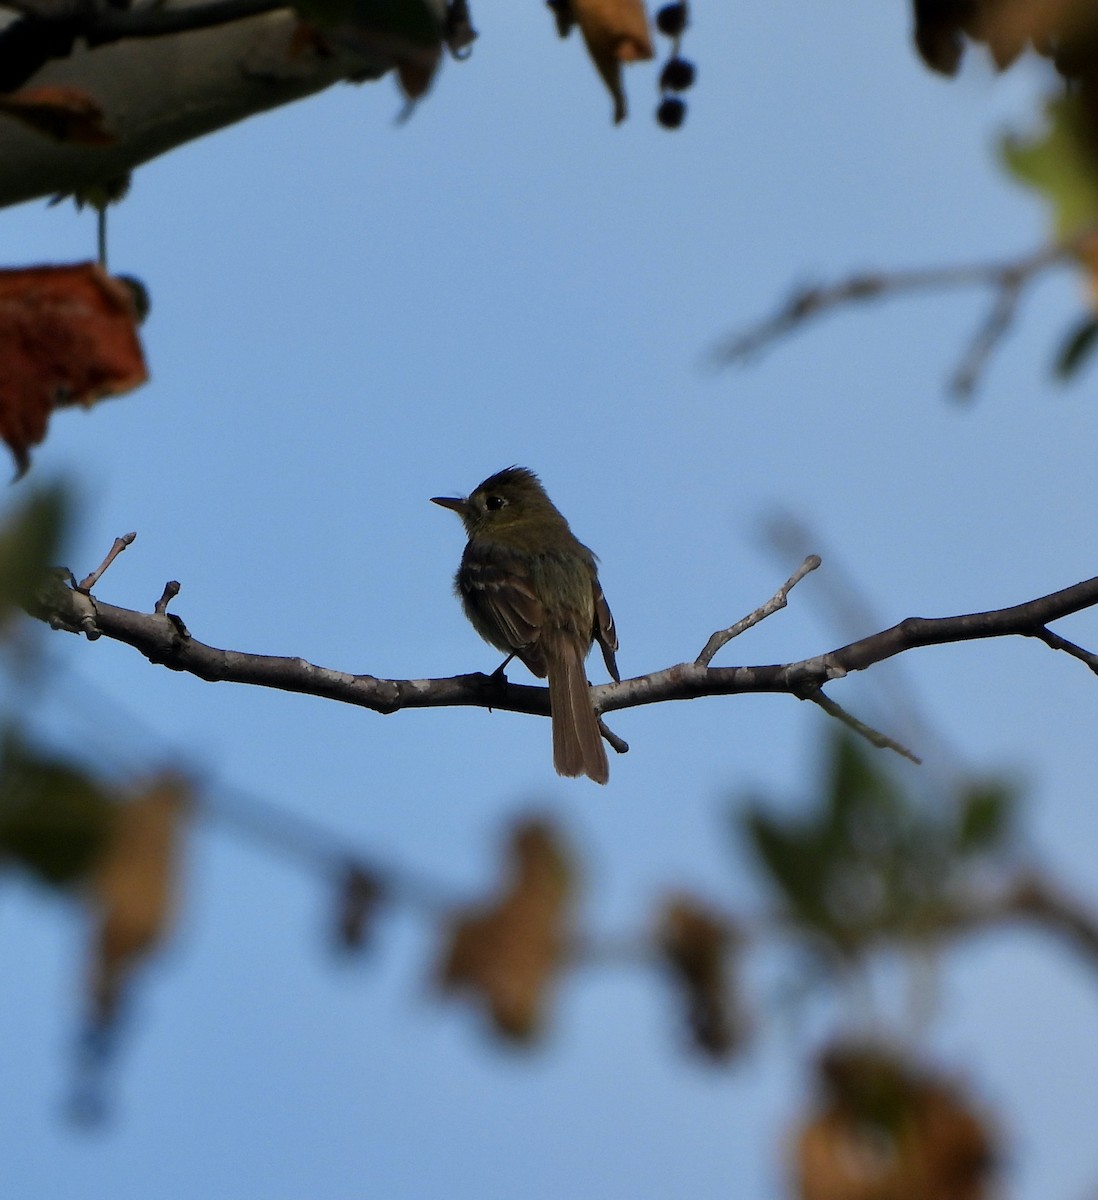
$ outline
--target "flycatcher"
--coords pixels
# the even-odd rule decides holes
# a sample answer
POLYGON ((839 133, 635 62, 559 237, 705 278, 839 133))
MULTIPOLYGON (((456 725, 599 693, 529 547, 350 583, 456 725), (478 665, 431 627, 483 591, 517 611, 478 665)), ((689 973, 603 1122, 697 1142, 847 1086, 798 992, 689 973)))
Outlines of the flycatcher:
POLYGON ((595 555, 574 536, 565 518, 552 503, 536 475, 523 467, 508 467, 485 480, 466 498, 435 497, 432 502, 454 510, 462 519, 469 538, 454 583, 466 615, 480 636, 510 657, 517 656, 535 676, 548 679, 555 769, 563 776, 586 776, 603 785, 609 780, 608 762, 583 665, 594 640, 598 640, 609 675, 619 680, 614 651, 619 647, 613 619, 598 579, 595 555))

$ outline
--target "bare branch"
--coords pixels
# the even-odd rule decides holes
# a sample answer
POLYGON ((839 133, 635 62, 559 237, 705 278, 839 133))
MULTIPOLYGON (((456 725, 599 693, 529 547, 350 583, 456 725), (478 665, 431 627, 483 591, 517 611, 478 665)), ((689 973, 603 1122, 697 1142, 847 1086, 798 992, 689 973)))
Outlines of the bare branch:
MULTIPOLYGON (((237 682, 326 698, 388 714, 406 708, 473 706, 544 716, 550 714, 547 688, 510 683, 502 673, 427 679, 381 679, 317 666, 300 658, 269 656, 216 648, 193 638, 178 618, 166 613, 143 613, 110 605, 57 581, 37 598, 31 614, 55 627, 93 637, 104 636, 133 646, 151 661, 211 681, 237 682)), ((909 618, 892 627, 810 659, 790 663, 716 668, 687 662, 618 682, 596 686, 591 691, 598 712, 609 712, 652 703, 748 693, 784 693, 811 700, 823 685, 917 647, 1007 636, 1035 637, 1049 644, 1048 623, 1098 604, 1097 577, 1013 607, 940 618, 909 618)), ((616 750, 625 744, 610 738, 616 750)))
POLYGON ((1034 636, 1046 643, 1050 648, 1063 651, 1077 658, 1088 666, 1092 672, 1098 674, 1098 656, 1084 649, 1046 628, 1034 631, 1034 636))
POLYGON ((976 286, 991 288, 993 304, 986 318, 974 334, 951 380, 951 392, 961 400, 972 395, 987 363, 1011 325, 1023 292, 1042 272, 1075 256, 1083 244, 1098 233, 1098 226, 1090 226, 1071 238, 1045 246, 1012 261, 857 274, 833 284, 799 288, 774 314, 726 338, 713 352, 713 360, 719 367, 745 361, 817 316, 852 303, 917 292, 976 286))
POLYGON ((1058 934, 1094 967, 1098 967, 1098 915, 1035 870, 1024 870, 1003 889, 984 896, 974 896, 952 907, 943 923, 943 932, 967 933, 1024 920, 1047 932, 1058 934))
POLYGON ((95 585, 117 556, 134 541, 137 536, 135 532, 131 532, 116 538, 110 550, 97 569, 84 578, 78 586, 80 591, 89 592, 95 585))
POLYGON ((819 689, 805 693, 803 698, 816 704, 833 717, 864 738, 877 748, 890 749, 918 765, 923 761, 902 744, 858 719, 844 709, 819 689))
POLYGON ((612 731, 600 717, 598 723, 601 736, 602 736, 616 753, 621 754, 629 753, 629 744, 623 739, 612 731))
POLYGON ((798 569, 775 594, 771 599, 738 622, 724 630, 714 633, 695 661, 696 665, 707 667, 720 648, 745 631, 786 606, 789 591, 809 573, 821 566, 821 558, 814 554, 807 557, 798 569))
POLYGON ((177 581, 171 580, 166 582, 161 596, 154 606, 154 613, 158 615, 162 615, 166 614, 168 605, 179 593, 181 589, 181 584, 177 581))
POLYGON ((1039 875, 1031 874, 1019 880, 1010 898, 1010 909, 1014 915, 1027 919, 1050 931, 1058 933, 1093 965, 1098 966, 1098 916, 1077 901, 1069 897, 1039 875))
POLYGON ((977 330, 953 375, 949 389, 957 399, 967 400, 974 394, 986 364, 1012 324, 1024 288, 1034 273, 1003 273, 992 306, 983 323, 977 330))

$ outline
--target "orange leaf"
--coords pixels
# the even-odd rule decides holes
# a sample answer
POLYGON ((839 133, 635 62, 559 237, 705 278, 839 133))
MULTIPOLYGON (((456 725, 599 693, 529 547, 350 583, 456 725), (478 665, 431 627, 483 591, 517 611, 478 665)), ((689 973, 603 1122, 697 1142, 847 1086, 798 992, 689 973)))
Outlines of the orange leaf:
POLYGON ((99 103, 84 90, 70 85, 44 85, 0 95, 0 112, 4 112, 36 130, 58 141, 90 146, 114 145, 118 139, 104 124, 105 113, 99 103))
POLYGON ((191 799, 188 784, 173 774, 156 779, 144 794, 118 808, 111 838, 90 883, 90 902, 98 920, 89 987, 95 1027, 108 1027, 116 1014, 122 990, 136 963, 153 949, 166 934, 174 909, 179 822, 191 799))
POLYGON ((1087 56, 1094 29, 1094 10, 1090 0, 953 0, 944 4, 939 0, 915 0, 915 42, 926 64, 945 74, 954 75, 959 68, 965 49, 965 37, 986 45, 998 70, 1009 69, 1029 44, 1046 56, 1055 51, 1057 69, 1062 71, 1080 49, 1087 56))
POLYGON ((486 1004, 498 1034, 518 1040, 527 1040, 538 1032, 546 993, 563 960, 572 887, 571 870, 557 834, 546 824, 530 820, 515 828, 510 847, 511 875, 494 904, 463 913, 451 928, 451 939, 439 971, 439 985, 445 989, 464 989, 480 997, 486 1004))
POLYGON ((432 61, 426 60, 421 56, 397 59, 396 70, 401 89, 407 99, 411 101, 419 98, 430 89, 440 56, 436 55, 432 61))
POLYGON ((997 1140, 985 1121, 973 1112, 971 1101, 954 1082, 904 1060, 888 1048, 864 1045, 829 1047, 818 1064, 826 1102, 800 1130, 795 1147, 797 1186, 794 1193, 804 1200, 983 1200, 990 1195, 997 1140))
POLYGON ((1077 257, 1083 268, 1088 292, 1088 297, 1091 308, 1098 312, 1098 234, 1092 233, 1083 239, 1076 251, 1077 257))
POLYGON ((619 123, 626 116, 626 102, 621 80, 621 63, 652 59, 653 54, 646 10, 640 0, 571 0, 572 11, 583 35, 589 53, 614 100, 614 122, 619 123))
POLYGON ((13 453, 20 476, 29 467, 29 448, 43 441, 52 410, 75 403, 90 406, 102 398, 126 392, 146 381, 148 375, 136 329, 136 313, 132 289, 93 263, 0 270, 0 435, 13 453))

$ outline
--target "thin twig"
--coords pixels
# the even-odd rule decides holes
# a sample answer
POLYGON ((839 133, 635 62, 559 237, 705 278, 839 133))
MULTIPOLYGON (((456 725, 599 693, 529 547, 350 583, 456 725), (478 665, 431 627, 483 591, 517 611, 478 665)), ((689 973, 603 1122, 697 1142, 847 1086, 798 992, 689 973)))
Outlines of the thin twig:
POLYGON ((974 394, 984 369, 992 354, 1011 326, 1024 288, 1032 277, 1032 272, 1024 274, 1004 272, 991 308, 982 325, 978 328, 953 375, 949 389, 958 400, 967 400, 974 394))
POLYGON ((206 798, 199 802, 200 811, 206 816, 247 835, 273 849, 305 862, 327 874, 341 879, 350 868, 376 881, 383 895, 434 914, 450 911, 459 903, 458 893, 432 879, 401 866, 383 865, 349 846, 341 837, 306 817, 276 806, 255 794, 225 783, 215 783, 208 789, 206 798))
POLYGON ((821 566, 821 558, 815 554, 807 556, 798 569, 774 595, 770 600, 736 623, 726 629, 713 633, 706 645, 695 661, 695 665, 704 667, 708 666, 717 652, 730 641, 774 613, 786 607, 788 594, 795 585, 809 573, 821 566))
POLYGON ((941 912, 940 936, 954 936, 974 933, 1023 920, 1035 925, 1043 931, 1059 935, 1093 967, 1098 967, 1098 914, 1059 888, 1055 882, 1032 868, 1024 868, 1014 878, 992 892, 962 897, 941 912))
POLYGON ((1098 919, 1092 911, 1057 889, 1053 884, 1036 873, 1021 877, 1008 899, 1007 912, 1030 919, 1052 931, 1058 932, 1079 952, 1093 964, 1098 963, 1098 919))
POLYGON ((1067 239, 1040 248, 1009 262, 965 264, 955 266, 856 274, 832 284, 798 288, 775 313, 727 337, 712 350, 712 360, 718 367, 745 361, 814 318, 848 304, 921 291, 934 291, 960 287, 983 286, 992 289, 995 296, 992 309, 973 337, 952 378, 951 389, 959 398, 971 396, 989 359, 1011 325, 1024 289, 1042 272, 1075 256, 1083 244, 1098 233, 1098 225, 1092 225, 1067 239))
MULTIPOLYGON (((806 553, 811 546, 819 546, 829 568, 812 590, 812 603, 823 606, 829 615, 831 626, 843 637, 857 637, 863 630, 881 627, 879 615, 854 576, 844 565, 841 556, 831 551, 820 534, 801 518, 779 511, 765 522, 765 539, 772 551, 783 560, 806 553)), ((921 710, 911 683, 903 678, 901 665, 893 662, 889 668, 874 672, 871 682, 877 692, 876 711, 888 713, 889 726, 902 732, 905 743, 933 747, 933 758, 939 767, 948 766, 956 774, 968 773, 963 758, 921 710)))
POLYGON ((96 205, 97 251, 98 263, 104 270, 108 270, 107 251, 107 205, 96 205))
POLYGON ((817 688, 804 694, 803 698, 816 704, 831 716, 835 718, 878 748, 892 750, 916 764, 921 766, 922 760, 901 743, 862 721, 851 714, 817 688))
POLYGON ((629 744, 623 739, 612 731, 604 722, 600 716, 598 720, 599 729, 602 736, 616 753, 621 754, 626 754, 629 750, 629 744))
POLYGON ((1044 627, 1042 627, 1034 631, 1033 635, 1053 649, 1063 651, 1075 657, 1087 665, 1092 672, 1098 675, 1098 655, 1088 651, 1044 627))
POLYGON ((166 614, 168 605, 179 593, 181 589, 180 582, 173 580, 169 580, 165 585, 161 596, 154 606, 154 613, 158 615, 162 615, 166 614))
POLYGON ((131 532, 116 538, 110 550, 97 569, 87 576, 79 583, 77 591, 88 592, 98 581, 117 556, 136 539, 136 532, 131 532))

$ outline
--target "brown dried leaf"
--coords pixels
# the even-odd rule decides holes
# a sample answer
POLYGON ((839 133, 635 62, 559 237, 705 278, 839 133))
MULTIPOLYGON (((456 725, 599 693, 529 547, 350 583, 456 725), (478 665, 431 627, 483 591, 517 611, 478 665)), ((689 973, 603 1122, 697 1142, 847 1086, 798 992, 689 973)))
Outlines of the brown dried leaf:
POLYGON ((1098 233, 1089 235, 1081 241, 1076 253, 1083 270, 1090 306, 1094 311, 1098 311, 1098 233))
POLYGON ((118 139, 104 124, 105 114, 99 103, 83 89, 69 85, 42 85, 0 95, 0 110, 36 130, 58 141, 88 146, 114 145, 118 139))
POLYGON ((1041 53, 1049 53, 1054 46, 1059 66, 1065 49, 1093 33, 1095 15, 1091 0, 914 0, 915 40, 920 53, 927 65, 945 74, 955 74, 963 56, 966 38, 986 45, 996 67, 1005 71, 1030 44, 1041 53))
POLYGON ((1053 44, 1065 45, 1077 38, 1094 22, 1092 0, 982 0, 966 30, 974 40, 986 43, 997 67, 1002 70, 1010 66, 1029 44, 1045 54, 1053 44))
POLYGON ((450 931, 450 939, 438 969, 438 986, 443 990, 464 990, 486 1003, 494 1026, 499 1035, 521 1041, 533 1038, 541 1027, 546 995, 561 966, 564 955, 569 914, 574 887, 568 859, 558 835, 547 823, 527 821, 515 828, 509 848, 510 874, 495 903, 459 914, 450 931))
POLYGON ((0 376, 0 435, 13 453, 20 476, 29 466, 29 448, 43 441, 53 409, 75 404, 90 406, 100 399, 123 393, 143 383, 148 375, 136 329, 136 314, 132 290, 93 263, 0 270, 0 376))
POLYGON ((161 942, 168 931, 175 904, 177 857, 181 818, 187 813, 191 798, 190 786, 177 775, 165 775, 154 781, 139 797, 118 807, 112 835, 89 885, 89 902, 96 924, 89 983, 93 1025, 107 1027, 116 1015, 123 988, 137 963, 161 942))
POLYGON ((624 120, 627 111, 625 95, 622 87, 621 64, 652 59, 653 52, 646 10, 640 0, 571 0, 571 12, 579 26, 589 53, 614 100, 614 123, 624 120))
POLYGON ((431 59, 427 59, 421 54, 414 57, 401 58, 397 60, 396 69, 398 80, 402 91, 408 100, 416 100, 430 89, 441 55, 437 54, 431 59))
POLYGON ((995 1138, 956 1083, 909 1063, 886 1047, 835 1046, 823 1054, 819 1066, 826 1102, 798 1134, 795 1149, 798 1196, 806 1200, 982 1200, 989 1195, 996 1156, 995 1138))
POLYGON ((668 902, 661 918, 658 938, 661 951, 680 985, 686 1002, 687 1022, 695 1045, 706 1054, 719 1059, 729 1058, 742 1044, 746 1033, 746 1023, 736 1004, 728 972, 728 957, 739 940, 738 932, 728 920, 714 913, 692 897, 679 895, 668 902))

